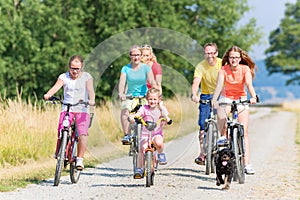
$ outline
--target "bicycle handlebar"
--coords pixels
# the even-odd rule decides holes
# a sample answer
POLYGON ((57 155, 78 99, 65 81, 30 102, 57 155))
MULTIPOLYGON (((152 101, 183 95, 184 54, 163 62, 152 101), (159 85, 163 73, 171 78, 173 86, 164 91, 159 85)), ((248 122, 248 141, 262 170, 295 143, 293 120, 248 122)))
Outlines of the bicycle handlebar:
POLYGON ((95 105, 90 105, 89 102, 85 102, 82 100, 78 100, 80 101, 74 104, 68 103, 64 103, 63 100, 62 101, 59 97, 53 96, 52 96, 47 100, 49 101, 53 101, 51 102, 55 104, 55 101, 57 101, 64 105, 72 107, 70 106, 76 106, 80 104, 84 104, 86 106, 93 106, 95 105))
POLYGON ((126 99, 132 100, 135 99, 142 99, 146 97, 141 95, 142 96, 138 96, 126 95, 126 99))
MULTIPOLYGON (((250 99, 246 99, 244 100, 238 99, 240 100, 235 100, 230 103, 228 103, 222 102, 218 104, 220 105, 225 105, 240 104, 250 104, 251 103, 250 99)), ((260 101, 260 100, 257 94, 256 97, 256 102, 259 103, 260 101)))
MULTIPOLYGON (((149 129, 150 131, 155 129, 157 125, 158 124, 162 122, 160 121, 166 121, 167 119, 165 117, 161 118, 156 122, 152 121, 145 121, 142 116, 138 116, 140 117, 134 117, 135 121, 138 122, 142 123, 146 128, 147 126, 148 131, 149 129)), ((174 122, 170 119, 167 123, 169 125, 170 125, 174 122)))
POLYGON ((201 99, 200 98, 199 103, 206 104, 211 103, 211 102, 210 98, 209 100, 205 100, 201 99))

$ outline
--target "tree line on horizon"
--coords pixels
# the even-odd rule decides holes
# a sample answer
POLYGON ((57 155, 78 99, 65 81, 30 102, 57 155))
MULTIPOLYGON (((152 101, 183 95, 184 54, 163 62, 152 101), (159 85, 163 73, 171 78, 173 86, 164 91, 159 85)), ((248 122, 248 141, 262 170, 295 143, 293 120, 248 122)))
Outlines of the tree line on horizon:
MULTIPOLYGON (((23 99, 33 98, 42 99, 44 94, 56 81, 59 75, 67 70, 68 59, 74 54, 78 54, 88 58, 98 45, 123 32, 148 27, 172 30, 192 38, 198 45, 202 46, 207 42, 216 42, 219 48, 219 56, 222 56, 226 49, 233 45, 236 45, 247 51, 251 51, 251 46, 259 42, 262 34, 257 26, 254 17, 245 24, 237 25, 242 16, 250 9, 246 0, 229 0, 225 2, 221 0, 212 1, 192 0, 170 1, 166 3, 161 0, 125 0, 121 1, 103 0, 67 0, 63 1, 17 0, 12 1, 0 0, 1 23, 0 36, 0 94, 2 98, 15 98, 20 90, 23 99)), ((130 62, 127 51, 109 62, 109 67, 102 69, 103 62, 91 63, 98 66, 95 68, 101 70, 101 77, 96 86, 96 96, 98 101, 109 100, 112 95, 112 88, 118 84, 121 67, 130 62)), ((154 41, 154 51, 159 63, 165 63, 177 72, 183 75, 188 81, 192 82, 193 74, 195 65, 173 52, 161 49, 155 49, 155 45, 159 45, 165 37, 157 35, 154 41)), ((112 55, 118 47, 112 46, 116 49, 107 48, 97 52, 99 57, 103 54, 112 55)), ((172 92, 170 88, 166 88, 165 97, 171 96, 172 92)), ((129 45, 135 41, 131 41, 121 46, 129 51, 129 45)), ((171 45, 180 45, 181 41, 175 40, 171 45)), ((187 55, 191 53, 186 51, 187 55)), ((137 39, 136 41, 144 41, 137 39)))

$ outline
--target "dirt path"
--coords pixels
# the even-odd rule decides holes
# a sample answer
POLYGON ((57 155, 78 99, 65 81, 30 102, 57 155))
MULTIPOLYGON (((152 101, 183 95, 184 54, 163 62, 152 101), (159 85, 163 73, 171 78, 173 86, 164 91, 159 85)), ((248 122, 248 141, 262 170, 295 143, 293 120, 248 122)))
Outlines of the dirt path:
POLYGON ((195 133, 189 135, 180 139, 167 144, 165 149, 169 163, 165 166, 160 166, 156 174, 154 186, 150 188, 145 188, 145 179, 135 180, 132 177, 132 172, 131 157, 126 157, 112 161, 98 166, 94 169, 85 169, 83 172, 78 184, 71 184, 68 176, 62 178, 61 184, 57 187, 53 187, 53 179, 47 180, 39 185, 31 185, 26 188, 13 192, 5 193, 0 193, 0 199, 69 199, 73 198, 78 199, 103 199, 107 200, 114 199, 204 199, 231 199, 235 200, 248 199, 285 199, 289 200, 300 198, 299 180, 299 152, 297 153, 294 141, 296 119, 295 114, 287 112, 273 112, 268 108, 254 108, 259 111, 251 116, 251 127, 249 130, 251 145, 251 161, 257 173, 253 176, 246 176, 246 184, 240 184, 233 182, 230 191, 222 191, 220 187, 216 186, 214 174, 207 176, 204 172, 204 166, 199 166, 193 163, 194 158, 198 153, 198 147, 197 137, 195 133))

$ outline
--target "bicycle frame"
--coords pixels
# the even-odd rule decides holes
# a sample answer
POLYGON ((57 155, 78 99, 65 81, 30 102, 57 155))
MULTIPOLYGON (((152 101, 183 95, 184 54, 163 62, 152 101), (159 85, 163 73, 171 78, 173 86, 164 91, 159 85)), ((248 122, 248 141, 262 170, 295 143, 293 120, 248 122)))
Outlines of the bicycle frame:
POLYGON ((53 102, 53 104, 56 100, 62 104, 67 106, 66 114, 65 115, 62 123, 63 127, 60 132, 59 138, 60 140, 59 147, 57 147, 59 150, 57 157, 57 161, 54 182, 54 186, 58 186, 60 180, 62 169, 63 164, 65 169, 68 164, 70 164, 70 178, 72 183, 77 183, 79 179, 81 171, 76 169, 76 156, 77 152, 78 134, 76 125, 75 120, 75 116, 70 126, 70 120, 69 122, 70 112, 70 108, 77 105, 82 104, 88 105, 88 102, 79 102, 75 104, 70 104, 62 103, 64 102, 60 99, 56 97, 51 97, 49 100, 53 102))

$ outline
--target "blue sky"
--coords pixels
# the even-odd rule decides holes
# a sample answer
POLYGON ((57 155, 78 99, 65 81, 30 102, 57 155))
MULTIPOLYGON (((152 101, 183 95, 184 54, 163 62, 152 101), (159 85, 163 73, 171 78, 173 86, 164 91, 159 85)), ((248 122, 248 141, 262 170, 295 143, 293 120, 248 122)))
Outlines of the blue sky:
POLYGON ((252 49, 254 50, 248 53, 254 58, 252 59, 257 60, 265 58, 264 53, 265 49, 269 47, 268 37, 269 37, 270 32, 274 30, 279 27, 280 23, 280 20, 284 17, 285 7, 285 3, 291 3, 295 4, 297 0, 248 0, 248 5, 250 6, 251 10, 251 11, 245 14, 245 15, 240 22, 241 23, 249 21, 250 18, 256 18, 257 24, 258 27, 262 27, 261 28, 264 33, 264 37, 263 35, 262 42, 258 45, 253 45, 252 49))

